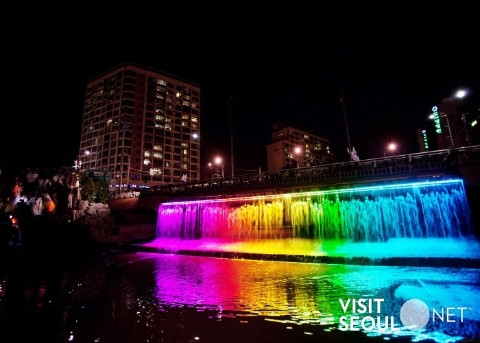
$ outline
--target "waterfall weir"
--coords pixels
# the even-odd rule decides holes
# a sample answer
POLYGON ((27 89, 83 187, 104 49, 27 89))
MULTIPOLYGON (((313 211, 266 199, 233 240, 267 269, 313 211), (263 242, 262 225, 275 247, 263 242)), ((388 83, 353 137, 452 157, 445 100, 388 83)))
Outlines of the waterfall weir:
POLYGON ((288 254, 293 245, 298 248, 300 241, 308 249, 300 254, 343 255, 358 253, 372 255, 381 247, 382 255, 389 253, 405 256, 420 248, 425 254, 428 247, 440 250, 436 253, 444 257, 449 253, 445 248, 445 242, 449 244, 449 250, 462 254, 461 250, 472 245, 464 241, 473 235, 470 209, 462 179, 444 179, 381 184, 324 190, 256 196, 228 197, 163 203, 159 206, 156 232, 157 240, 175 239, 184 242, 194 242, 197 247, 200 243, 212 245, 224 251, 237 249, 241 241, 242 246, 256 244, 262 251, 266 246, 266 242, 276 245, 281 253, 288 254), (452 246, 453 241, 462 245, 452 246))
POLYGON ((164 203, 159 206, 157 229, 157 237, 175 237, 192 239, 207 238, 258 239, 267 238, 287 238, 340 239, 371 242, 386 241, 391 238, 463 237, 471 234, 470 211, 462 180, 448 180, 387 185, 287 194, 231 198, 164 203))

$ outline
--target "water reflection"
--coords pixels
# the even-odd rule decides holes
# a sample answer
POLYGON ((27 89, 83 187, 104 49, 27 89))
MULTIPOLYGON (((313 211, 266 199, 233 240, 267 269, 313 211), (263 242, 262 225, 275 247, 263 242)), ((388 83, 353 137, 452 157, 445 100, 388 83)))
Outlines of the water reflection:
MULTIPOLYGON (((157 260, 156 275, 159 302, 170 304, 186 304, 223 311, 247 311, 261 316, 282 317, 282 321, 300 324, 325 325, 338 324, 342 315, 352 315, 351 311, 345 314, 338 299, 384 299, 381 316, 395 316, 396 322, 395 327, 401 330, 395 335, 411 335, 412 331, 403 329, 399 317, 400 307, 406 301, 412 298, 418 298, 435 308, 466 306, 471 310, 464 312, 465 322, 478 327, 480 302, 477 295, 480 285, 479 270, 450 269, 333 265, 290 263, 283 263, 264 261, 230 260, 178 256, 174 255, 157 260), (453 290, 455 297, 449 296, 453 290)), ((430 336, 435 337, 441 332, 432 332, 430 336)), ((420 334, 428 335, 428 328, 420 334)))
POLYGON ((404 329, 394 333, 388 332, 381 335, 393 341, 404 339, 408 341, 429 338, 439 342, 456 341, 468 336, 479 338, 480 304, 478 293, 480 286, 480 269, 417 268, 313 264, 227 259, 147 253, 123 253, 119 252, 74 259, 38 258, 14 265, 0 268, 0 331, 20 341, 45 339, 50 342, 191 342, 265 342, 374 341, 377 332, 340 332, 339 327, 339 316, 352 314, 343 312, 338 299, 383 298, 385 306, 381 315, 393 315, 400 329, 399 308, 408 297, 421 299, 431 306, 466 306, 464 323, 429 324, 424 330, 415 332, 404 329))

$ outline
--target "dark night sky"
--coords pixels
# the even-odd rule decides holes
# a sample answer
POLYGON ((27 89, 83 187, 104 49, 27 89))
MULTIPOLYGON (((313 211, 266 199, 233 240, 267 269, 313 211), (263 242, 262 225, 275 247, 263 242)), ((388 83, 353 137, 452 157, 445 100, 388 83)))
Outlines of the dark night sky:
MULTIPOLYGON (((133 61, 159 69, 199 83, 202 89, 201 125, 202 129, 202 157, 205 164, 216 154, 221 154, 229 161, 230 139, 228 98, 233 97, 235 169, 251 170, 266 166, 266 146, 269 142, 273 123, 281 121, 310 130, 330 140, 338 161, 346 160, 347 139, 340 95, 343 89, 351 141, 361 159, 382 156, 388 142, 394 139, 405 153, 418 151, 416 132, 418 127, 424 127, 431 107, 461 88, 469 90, 471 100, 478 102, 480 92, 478 44, 479 28, 473 5, 468 8, 429 10, 385 8, 380 7, 318 12, 317 7, 293 9, 272 8, 262 11, 250 8, 238 9, 233 3, 231 8, 201 9, 187 13, 181 9, 126 8, 114 11, 104 10, 90 13, 38 14, 33 8, 8 28, 3 50, 6 55, 5 74, 9 86, 4 95, 4 105, 1 144, 0 166, 19 164, 31 165, 39 160, 46 164, 70 165, 77 154, 86 83, 92 77, 125 61, 133 61)), ((48 12, 43 6, 39 11, 48 12)))

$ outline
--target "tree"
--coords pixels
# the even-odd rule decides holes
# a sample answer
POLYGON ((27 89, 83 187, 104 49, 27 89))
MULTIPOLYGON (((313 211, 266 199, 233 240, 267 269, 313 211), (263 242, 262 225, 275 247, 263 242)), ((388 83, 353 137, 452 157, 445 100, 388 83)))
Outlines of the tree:
POLYGON ((91 202, 104 203, 108 203, 110 198, 110 194, 108 188, 108 184, 106 180, 97 178, 93 178, 86 175, 82 180, 81 188, 82 186, 81 192, 82 200, 87 200, 91 202))

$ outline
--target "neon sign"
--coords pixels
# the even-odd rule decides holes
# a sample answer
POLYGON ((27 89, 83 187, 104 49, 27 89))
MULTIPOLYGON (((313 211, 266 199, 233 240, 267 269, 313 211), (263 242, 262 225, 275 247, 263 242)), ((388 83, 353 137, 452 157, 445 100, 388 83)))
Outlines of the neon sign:
POLYGON ((424 145, 424 147, 427 151, 429 148, 428 143, 426 130, 424 129, 420 132, 422 132, 423 141, 424 145))
POLYGON ((440 117, 438 112, 438 108, 439 107, 436 106, 432 107, 433 114, 433 118, 435 125, 436 132, 439 134, 443 133, 442 132, 440 121, 440 117))

